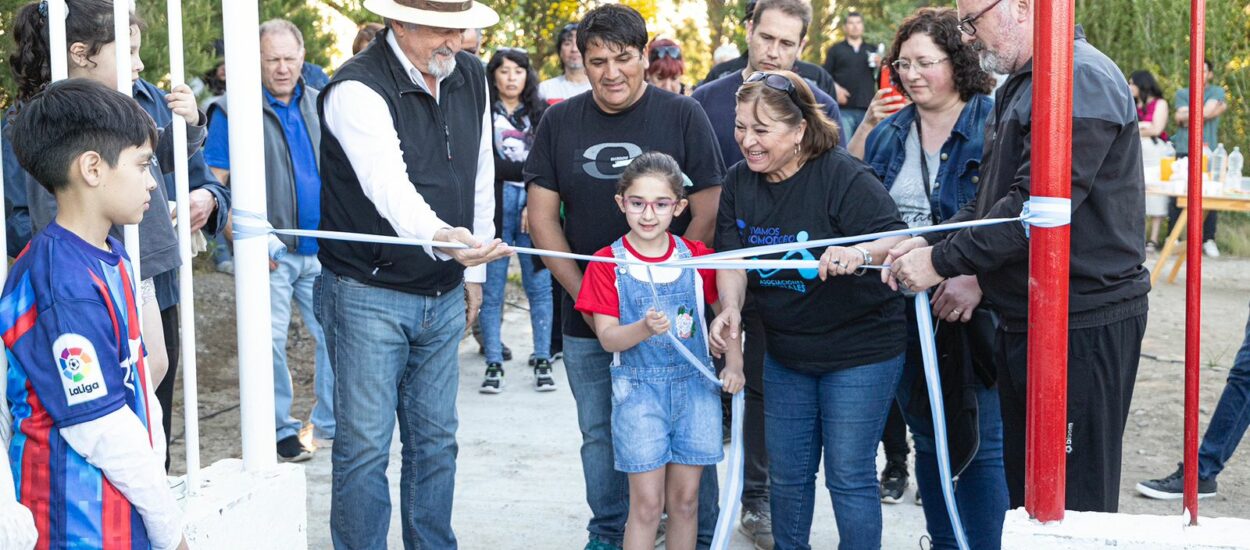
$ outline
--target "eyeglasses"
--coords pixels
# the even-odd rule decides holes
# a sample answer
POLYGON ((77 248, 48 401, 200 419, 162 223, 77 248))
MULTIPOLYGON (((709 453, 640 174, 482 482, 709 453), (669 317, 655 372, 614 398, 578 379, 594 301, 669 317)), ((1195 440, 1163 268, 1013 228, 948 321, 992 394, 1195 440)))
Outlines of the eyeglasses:
POLYGON ((671 199, 660 199, 653 201, 649 201, 634 197, 625 198, 624 205, 626 211, 631 214, 640 214, 644 213, 647 207, 651 207, 655 215, 663 216, 671 213, 679 201, 671 199))
POLYGON ((914 69, 920 72, 928 72, 938 65, 950 59, 948 57, 936 60, 930 60, 926 59, 918 60, 914 63, 909 60, 901 59, 894 61, 891 65, 897 73, 901 74, 910 71, 914 69))
POLYGON ((1001 3, 1003 0, 996 0, 984 9, 974 15, 966 17, 960 20, 958 24, 958 28, 961 32, 970 36, 975 36, 977 31, 974 23, 980 18, 1001 3))
POLYGON ((676 46, 662 46, 664 47, 652 48, 649 56, 651 61, 655 61, 666 57, 675 60, 682 60, 682 53, 680 48, 676 46))
POLYGON ((790 79, 780 74, 764 72, 756 72, 747 79, 746 83, 762 82, 765 86, 774 90, 786 93, 796 106, 800 105, 796 87, 790 79))

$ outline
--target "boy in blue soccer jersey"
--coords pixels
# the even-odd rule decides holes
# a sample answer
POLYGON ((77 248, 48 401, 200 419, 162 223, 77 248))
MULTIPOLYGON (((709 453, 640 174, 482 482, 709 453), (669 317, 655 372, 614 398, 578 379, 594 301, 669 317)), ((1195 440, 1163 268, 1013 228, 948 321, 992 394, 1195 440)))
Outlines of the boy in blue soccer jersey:
MULTIPOLYGON (((138 223, 150 205, 150 192, 158 185, 148 171, 158 134, 151 118, 131 99, 91 80, 72 79, 54 83, 20 109, 11 122, 13 152, 24 169, 56 196, 59 209, 55 221, 33 239, 14 264, 0 300, 0 332, 9 355, 7 398, 13 421, 9 452, 18 498, 32 512, 39 537, 37 548, 88 548, 92 549, 185 548, 181 512, 164 478, 164 444, 159 407, 144 363, 133 270, 122 244, 108 235, 111 226, 138 223)), ((187 108, 179 98, 170 108, 187 108)))

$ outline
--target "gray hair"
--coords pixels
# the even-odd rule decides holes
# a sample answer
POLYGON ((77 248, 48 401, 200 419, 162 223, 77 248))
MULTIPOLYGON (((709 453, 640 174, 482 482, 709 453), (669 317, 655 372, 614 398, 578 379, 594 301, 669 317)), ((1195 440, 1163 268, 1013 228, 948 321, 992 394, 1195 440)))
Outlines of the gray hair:
POLYGON ((261 24, 259 28, 259 35, 262 40, 268 34, 280 32, 288 32, 295 38, 300 48, 304 48, 304 40, 301 32, 298 27, 288 20, 282 19, 271 19, 261 24))

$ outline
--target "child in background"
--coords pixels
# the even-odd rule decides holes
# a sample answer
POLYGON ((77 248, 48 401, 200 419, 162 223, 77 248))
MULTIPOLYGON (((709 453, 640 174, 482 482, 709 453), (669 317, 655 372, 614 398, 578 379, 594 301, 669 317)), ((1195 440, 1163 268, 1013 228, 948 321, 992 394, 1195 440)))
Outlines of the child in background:
MULTIPOLYGON (((42 548, 184 548, 181 513, 165 479, 161 411, 154 397, 155 382, 148 379, 138 321, 137 284, 123 244, 108 235, 111 227, 138 223, 149 208, 166 208, 162 203, 150 204, 157 185, 149 170, 158 133, 151 119, 134 100, 89 79, 71 79, 52 84, 21 107, 12 123, 13 148, 20 165, 56 198, 59 208, 54 220, 34 238, 13 266, 0 300, 0 333, 9 352, 7 399, 13 419, 13 437, 8 449, 19 501, 33 512, 42 548)), ((193 99, 180 97, 172 106, 177 111, 193 108, 193 99)))
MULTIPOLYGON (((699 482, 704 467, 718 463, 723 456, 719 388, 675 349, 668 331, 708 368, 712 369, 703 312, 705 302, 719 310, 713 271, 658 267, 622 266, 594 261, 587 267, 576 305, 577 310, 593 317, 593 326, 604 349, 616 354, 611 369, 613 392, 612 428, 616 470, 629 474, 630 504, 624 543, 626 549, 653 549, 661 513, 667 511, 667 548, 692 550, 696 544, 699 482)), ((672 156, 650 151, 634 159, 620 179, 616 200, 632 230, 595 256, 654 262, 694 257, 712 253, 705 245, 670 235, 667 228, 686 206, 681 169, 672 156)), ((725 392, 735 393, 743 387, 741 344, 730 344, 721 378, 725 392)))

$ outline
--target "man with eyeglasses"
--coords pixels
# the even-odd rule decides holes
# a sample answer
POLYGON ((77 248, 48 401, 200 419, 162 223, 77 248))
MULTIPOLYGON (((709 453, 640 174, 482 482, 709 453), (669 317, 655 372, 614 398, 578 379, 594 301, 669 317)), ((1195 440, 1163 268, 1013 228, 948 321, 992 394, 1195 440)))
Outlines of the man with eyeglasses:
MULTIPOLYGON (((581 51, 592 92, 573 97, 548 109, 541 120, 523 173, 528 187, 528 217, 533 240, 539 248, 590 255, 613 242, 630 230, 614 198, 617 181, 632 160, 647 151, 661 151, 675 158, 690 182, 687 194, 691 212, 675 219, 669 231, 694 241, 711 243, 724 169, 713 131, 701 106, 690 98, 658 90, 645 82, 647 33, 645 21, 637 11, 620 4, 606 4, 589 12, 576 29, 577 50, 581 51), (563 202, 565 219, 560 221, 563 202)), ((605 352, 582 314, 574 310, 572 297, 579 295, 585 265, 571 260, 544 258, 546 265, 568 295, 562 299, 564 362, 583 440, 581 454, 588 504, 593 515, 588 525, 588 550, 620 548, 628 511, 628 479, 614 468, 611 426, 612 395, 609 368, 613 354, 605 352)), ((716 468, 705 468, 699 495, 699 545, 709 545, 718 513, 716 468)))
MULTIPOLYGON (((747 65, 743 70, 697 88, 692 96, 706 110, 727 168, 743 160, 743 154, 735 138, 736 92, 743 83, 759 71, 793 70, 797 58, 805 43, 806 32, 812 16, 810 4, 802 0, 761 0, 755 7, 751 20, 747 22, 748 40, 747 65)), ((744 425, 744 448, 746 452, 741 529, 759 548, 771 549, 773 544, 768 487, 768 459, 765 443, 763 404, 764 327, 752 300, 748 299, 742 314, 747 333, 744 366, 746 378, 746 401, 744 425)), ((832 97, 809 83, 810 88, 832 121, 837 123, 842 119, 837 103, 832 97)), ((849 137, 843 131, 839 137, 844 147, 849 137)), ((789 79, 777 77, 782 82, 791 86, 789 79)))
POLYGON ((880 56, 864 44, 864 20, 861 13, 853 11, 847 14, 843 26, 844 40, 833 45, 826 51, 824 69, 834 77, 837 102, 841 109, 843 127, 847 133, 853 134, 863 119, 877 89, 874 73, 880 56))
MULTIPOLYGON (((1090 45, 1081 26, 1075 28, 1073 83, 1072 159, 1070 282, 1068 330, 1067 462, 1066 505, 1069 510, 1115 512, 1118 508, 1122 438, 1133 391, 1148 309, 1149 275, 1145 268, 1144 189, 1139 131, 1134 102, 1122 73, 1109 58, 1090 45)), ((916 290, 929 289, 947 277, 978 275, 986 300, 1001 318, 995 351, 1004 433, 1004 462, 1012 508, 1024 505, 1029 240, 1022 224, 1011 223, 965 229, 948 234, 931 234, 905 241, 889 252, 887 278, 916 290)), ((1034 20, 1033 0, 959 0, 958 5, 964 39, 980 52, 982 68, 1009 76, 996 95, 994 121, 986 134, 986 152, 980 165, 981 185, 976 200, 946 222, 1018 216, 1030 193, 1032 67, 1034 20)))
POLYGON ((557 37, 557 52, 562 70, 562 75, 540 82, 538 89, 539 96, 549 105, 553 105, 576 95, 589 91, 591 87, 585 71, 581 53, 578 48, 576 38, 578 22, 574 22, 564 25, 557 37))

